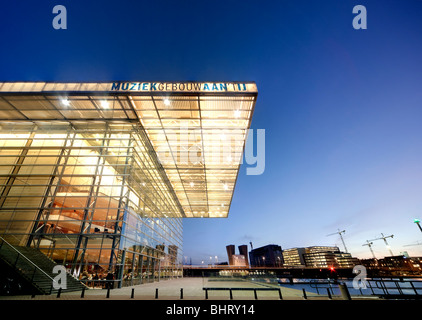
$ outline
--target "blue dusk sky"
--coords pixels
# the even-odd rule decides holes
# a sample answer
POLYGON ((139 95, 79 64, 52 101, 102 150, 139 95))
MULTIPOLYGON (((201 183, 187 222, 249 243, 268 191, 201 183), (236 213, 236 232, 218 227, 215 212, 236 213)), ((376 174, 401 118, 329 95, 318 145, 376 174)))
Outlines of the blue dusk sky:
MULTIPOLYGON (((388 240, 394 255, 406 250, 412 256, 422 255, 422 245, 408 246, 422 240, 422 234, 413 222, 413 218, 422 218, 422 1, 358 1, 340 0, 300 1, 218 1, 183 0, 161 1, 93 1, 57 0, 31 1, 2 1, 0 13, 1 50, 0 55, 0 81, 111 81, 115 80, 220 81, 256 81, 259 93, 252 124, 252 129, 265 129, 265 172, 258 176, 246 175, 246 165, 241 167, 228 219, 184 219, 184 260, 196 264, 227 260, 225 245, 253 243, 254 247, 277 243, 283 248, 319 245, 337 245, 343 249, 340 237, 328 234, 345 229, 344 239, 349 252, 360 258, 372 257, 368 247, 362 246, 367 240, 393 234, 388 240), (67 30, 56 30, 52 27, 53 7, 60 4, 67 8, 67 30), (360 4, 367 8, 367 30, 355 30, 352 25, 354 6, 360 4)), ((379 259, 389 253, 382 240, 374 241, 374 252, 379 259)))

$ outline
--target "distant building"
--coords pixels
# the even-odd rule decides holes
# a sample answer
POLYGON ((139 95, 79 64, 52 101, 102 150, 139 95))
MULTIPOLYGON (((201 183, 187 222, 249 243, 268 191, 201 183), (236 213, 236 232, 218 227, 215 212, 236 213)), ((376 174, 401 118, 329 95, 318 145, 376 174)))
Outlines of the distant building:
POLYGON ((370 269, 378 269, 380 267, 379 260, 377 259, 371 258, 367 258, 369 259, 360 259, 360 264, 364 266, 365 268, 370 269))
POLYGON ((404 252, 400 252, 400 256, 401 255, 405 257, 408 258, 410 257, 407 251, 402 251, 404 252))
POLYGON ((408 266, 408 261, 406 257, 402 255, 398 256, 388 256, 383 258, 385 259, 381 259, 379 260, 380 264, 381 267, 390 268, 407 268, 408 266))
POLYGON ((283 264, 283 260, 282 249, 279 245, 272 244, 251 250, 249 254, 250 265, 253 267, 281 267, 283 264))
POLYGON ((352 257, 350 253, 341 252, 338 247, 328 246, 310 246, 312 247, 284 249, 283 255, 285 266, 302 266, 317 268, 327 268, 331 267, 340 268, 353 268, 357 264, 359 264, 359 259, 352 257))
POLYGON ((237 256, 235 253, 235 245, 227 245, 226 248, 229 262, 227 263, 231 266, 242 266, 249 267, 248 254, 248 252, 247 245, 242 245, 238 246, 239 252, 237 256))
POLYGON ((240 245, 239 247, 238 245, 239 253, 239 254, 244 256, 245 260, 245 263, 247 267, 249 267, 248 250, 248 246, 246 245, 240 245))
POLYGON ((233 262, 232 266, 243 267, 247 267, 248 265, 246 261, 246 257, 243 255, 233 255, 232 258, 233 258, 233 262))
POLYGON ((417 270, 421 271, 422 263, 421 265, 422 259, 422 257, 407 257, 403 255, 398 255, 400 256, 388 256, 378 260, 378 266, 382 268, 397 269, 402 269, 417 270))
POLYGON ((358 259, 356 257, 352 257, 350 253, 338 252, 340 253, 335 253, 335 259, 339 268, 352 268, 357 265, 360 264, 358 259))
POLYGON ((340 252, 339 248, 335 246, 312 246, 305 248, 308 250, 307 253, 313 253, 330 252, 340 252))
POLYGON ((284 262, 284 266, 305 266, 304 254, 306 253, 306 249, 304 248, 290 248, 292 249, 287 249, 282 251, 284 262))
POLYGON ((227 252, 229 265, 233 265, 233 256, 235 253, 235 246, 233 245, 230 245, 226 246, 226 248, 227 252))
POLYGON ((308 267, 320 268, 337 267, 337 265, 334 253, 340 253, 339 247, 319 246, 314 246, 306 248, 306 252, 304 255, 305 265, 308 267))
POLYGON ((400 255, 398 256, 390 256, 379 259, 369 258, 371 259, 362 259, 358 262, 370 270, 381 270, 386 274, 393 275, 391 274, 399 275, 412 274, 419 275, 422 271, 422 257, 408 257, 404 255, 400 255))
POLYGON ((408 261, 409 265, 413 270, 421 272, 422 270, 422 257, 409 257, 407 261, 408 261))

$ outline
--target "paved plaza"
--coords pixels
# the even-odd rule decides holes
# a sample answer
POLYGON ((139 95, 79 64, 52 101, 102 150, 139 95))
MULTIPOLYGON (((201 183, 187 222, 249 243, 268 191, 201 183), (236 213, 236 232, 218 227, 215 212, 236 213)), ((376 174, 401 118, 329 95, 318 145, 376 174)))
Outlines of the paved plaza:
MULTIPOLYGON (((280 291, 283 300, 304 300, 302 288, 294 289, 282 287, 275 284, 268 283, 254 282, 248 280, 236 279, 201 278, 202 277, 183 278, 164 280, 157 282, 147 283, 140 285, 110 290, 108 298, 106 289, 90 289, 85 291, 83 299, 81 296, 82 291, 63 293, 58 298, 57 295, 16 296, 0 297, 0 300, 100 300, 106 299, 111 300, 202 300, 210 300, 280 300, 280 291), (207 298, 204 288, 210 288, 207 298), (230 297, 230 292, 229 287, 233 289, 230 297)), ((306 298, 309 300, 327 300, 330 298, 326 295, 320 295, 306 291, 306 298)), ((352 297, 352 299, 378 299, 375 297, 352 297)), ((342 296, 331 296, 333 300, 341 300, 342 296)))

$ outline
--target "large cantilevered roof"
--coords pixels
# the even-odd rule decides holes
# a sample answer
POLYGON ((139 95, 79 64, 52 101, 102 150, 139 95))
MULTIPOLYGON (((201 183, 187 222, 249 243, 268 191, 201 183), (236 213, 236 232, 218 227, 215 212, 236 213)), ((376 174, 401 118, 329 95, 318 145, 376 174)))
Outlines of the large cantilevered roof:
POLYGON ((67 121, 71 122, 84 121, 129 121, 141 124, 145 130, 180 203, 186 217, 227 217, 232 198, 257 97, 257 88, 255 82, 110 82, 88 83, 26 82, 0 82, 0 121, 67 121))

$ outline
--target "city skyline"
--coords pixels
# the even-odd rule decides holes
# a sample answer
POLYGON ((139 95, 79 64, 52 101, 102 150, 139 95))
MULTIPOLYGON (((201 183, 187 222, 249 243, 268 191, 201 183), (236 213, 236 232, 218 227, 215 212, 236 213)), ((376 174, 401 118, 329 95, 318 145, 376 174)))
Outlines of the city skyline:
MULTIPOLYGON (((225 246, 229 244, 239 245, 253 243, 255 248, 271 244, 278 244, 284 249, 317 245, 336 245, 343 250, 340 236, 326 236, 339 230, 345 230, 344 240, 350 253, 357 258, 371 258, 372 254, 365 244, 367 240, 393 234, 394 238, 388 240, 394 255, 407 250, 411 256, 422 256, 422 246, 406 246, 422 241, 422 234, 413 220, 422 217, 422 153, 421 142, 422 94, 420 88, 422 81, 422 39, 422 3, 414 1, 364 2, 368 12, 368 30, 355 30, 352 25, 354 1, 297 2, 293 1, 270 2, 264 5, 252 1, 238 2, 216 1, 212 5, 199 1, 171 2, 162 3, 121 1, 118 7, 113 1, 91 2, 62 2, 67 9, 67 30, 55 30, 52 26, 54 1, 39 3, 23 2, 2 4, 1 35, 8 48, 1 52, 0 81, 142 81, 158 79, 172 81, 253 81, 257 83, 258 95, 251 126, 252 130, 265 129, 265 171, 258 176, 246 175, 245 165, 241 165, 228 218, 204 219, 198 218, 184 219, 183 256, 195 265, 217 256, 220 262, 226 260, 225 246)), ((373 247, 376 256, 381 258, 390 254, 382 240, 376 240, 373 247)))

